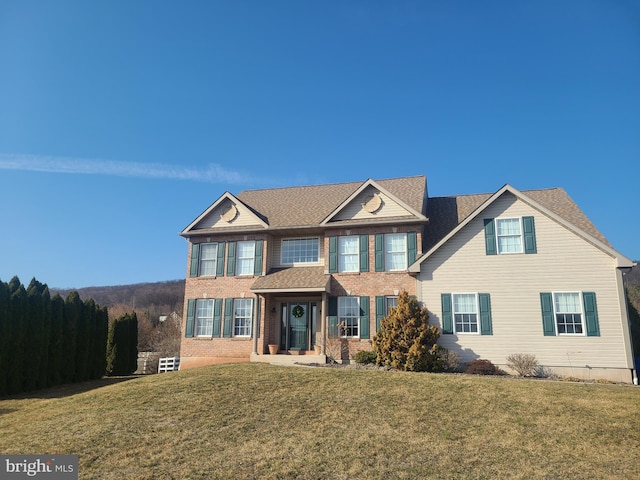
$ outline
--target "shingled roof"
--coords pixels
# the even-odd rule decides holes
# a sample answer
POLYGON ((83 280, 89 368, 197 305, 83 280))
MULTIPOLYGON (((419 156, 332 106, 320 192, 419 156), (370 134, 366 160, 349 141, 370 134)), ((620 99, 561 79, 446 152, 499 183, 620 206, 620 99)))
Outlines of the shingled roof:
MULTIPOLYGON (((333 184, 242 191, 236 197, 258 215, 273 228, 318 225, 351 195, 366 182, 350 182, 333 184)), ((374 181, 381 187, 417 211, 424 212, 424 203, 426 195, 426 176, 415 176, 374 181)))
MULTIPOLYGON (((481 194, 439 197, 430 197, 427 202, 427 209, 426 216, 431 220, 425 232, 424 244, 426 252, 437 243, 494 194, 481 194)), ((522 191, 522 193, 568 222, 609 246, 608 242, 583 212, 562 188, 550 188, 548 189, 528 190, 522 191)))

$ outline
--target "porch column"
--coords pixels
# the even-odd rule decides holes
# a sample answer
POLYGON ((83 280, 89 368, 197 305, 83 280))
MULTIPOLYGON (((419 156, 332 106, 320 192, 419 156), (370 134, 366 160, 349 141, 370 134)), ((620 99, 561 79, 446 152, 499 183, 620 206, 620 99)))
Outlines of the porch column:
POLYGON ((253 346, 252 353, 257 355, 258 339, 259 333, 261 306, 262 298, 260 294, 256 294, 256 301, 254 302, 253 323, 252 327, 253 339, 253 346))
POLYGON ((321 354, 326 355, 327 327, 327 321, 328 307, 327 292, 322 292, 321 311, 321 339, 322 337, 321 346, 321 354))

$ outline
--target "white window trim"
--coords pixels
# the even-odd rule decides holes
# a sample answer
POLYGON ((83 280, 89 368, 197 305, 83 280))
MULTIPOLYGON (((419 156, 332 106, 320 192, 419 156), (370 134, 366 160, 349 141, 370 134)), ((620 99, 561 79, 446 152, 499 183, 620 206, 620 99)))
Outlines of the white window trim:
POLYGON ((385 299, 385 308, 386 312, 385 316, 389 315, 390 311, 391 308, 396 308, 397 306, 397 304, 399 296, 397 295, 388 295, 384 297, 385 299), (388 303, 389 299, 395 299, 396 303, 396 305, 393 307, 390 308, 388 303))
POLYGON ((232 328, 232 337, 237 338, 250 338, 252 335, 253 322, 254 310, 253 312, 254 304, 254 298, 234 298, 233 301, 232 328), (249 333, 245 335, 236 335, 236 318, 246 318, 244 317, 236 317, 236 313, 235 302, 239 300, 246 300, 250 302, 250 306, 249 311, 250 311, 249 320, 249 333))
POLYGON ((479 294, 476 292, 456 292, 451 294, 451 307, 452 313, 453 333, 459 335, 481 335, 480 317, 479 294), (456 327, 456 323, 455 298, 456 295, 474 295, 475 299, 475 309, 477 332, 472 332, 458 331, 456 327))
POLYGON ((393 272, 397 272, 406 271, 408 267, 408 236, 406 232, 401 232, 399 233, 388 233, 384 234, 383 240, 384 244, 385 266, 385 271, 393 272), (393 236, 402 236, 404 241, 404 267, 402 268, 394 269, 388 268, 389 263, 388 258, 388 254, 399 253, 401 252, 394 252, 387 250, 387 236, 393 236))
MULTIPOLYGON (((499 217, 495 219, 495 231, 496 251, 498 255, 509 255, 520 254, 524 253, 524 232, 523 217, 499 217), (502 220, 518 220, 520 229, 520 247, 519 251, 511 252, 504 252, 500 251, 500 243, 499 239, 502 237, 507 237, 507 235, 500 236, 498 224, 502 220)), ((508 235, 508 237, 515 237, 515 235, 508 235)))
POLYGON ((219 247, 219 242, 208 242, 200 244, 200 257, 198 260, 198 276, 207 277, 213 277, 217 276, 218 251, 219 247), (214 245, 216 246, 215 250, 215 254, 214 258, 206 261, 213 261, 214 268, 212 274, 206 274, 202 273, 203 257, 202 259, 203 247, 206 245, 214 245))
POLYGON ((254 276, 255 260, 255 254, 256 240, 248 240, 246 241, 240 241, 237 243, 236 260, 236 276, 254 276), (253 243, 253 252, 251 257, 240 257, 240 247, 239 249, 240 244, 248 244, 253 243), (240 273, 240 268, 239 268, 241 260, 245 260, 250 258, 253 260, 252 268, 251 268, 249 273, 240 273))
POLYGON ((285 266, 301 266, 320 265, 320 237, 292 237, 290 238, 282 238, 280 244, 280 265, 285 266), (313 262, 285 262, 283 258, 284 249, 283 247, 285 241, 304 240, 314 240, 314 238, 317 242, 317 260, 313 262))
MULTIPOLYGON (((342 334, 342 328, 339 328, 338 334, 340 338, 360 338, 361 329, 360 328, 360 315, 356 315, 357 327, 357 335, 346 335, 342 334)), ((337 321, 339 326, 342 322, 340 314, 340 300, 344 298, 352 298, 356 299, 357 304, 359 312, 360 308, 360 298, 356 296, 339 296, 338 299, 338 312, 337 321)), ((346 318, 354 318, 352 317, 343 317, 346 318)))
POLYGON ((356 273, 360 271, 359 258, 359 243, 360 239, 358 235, 348 235, 344 236, 338 236, 338 272, 343 273, 356 273), (349 256, 355 255, 356 259, 356 267, 352 270, 345 270, 341 268, 343 255, 341 251, 341 242, 345 239, 354 239, 357 246, 355 254, 349 254, 349 256))
POLYGON ((201 337, 208 338, 213 335, 213 329, 215 310, 215 299, 196 299, 195 311, 194 328, 195 337, 201 337), (198 317, 198 304, 201 302, 211 302, 211 317, 198 317), (197 333, 199 330, 200 320, 204 319, 211 322, 210 327, 212 333, 206 334, 201 334, 197 333))
MULTIPOLYGON (((552 294, 552 300, 554 320, 554 324, 556 332, 556 336, 570 336, 574 337, 578 336, 586 336, 586 321, 584 309, 584 302, 583 295, 582 291, 553 291, 552 294), (556 294, 568 294, 578 294, 581 321, 582 333, 560 333, 557 320, 556 303, 556 294)), ((572 313, 578 313, 577 311, 572 313)))

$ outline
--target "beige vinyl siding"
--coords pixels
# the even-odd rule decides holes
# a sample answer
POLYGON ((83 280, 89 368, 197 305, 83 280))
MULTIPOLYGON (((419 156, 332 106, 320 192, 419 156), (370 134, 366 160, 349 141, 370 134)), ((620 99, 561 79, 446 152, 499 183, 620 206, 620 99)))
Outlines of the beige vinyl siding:
POLYGON ((369 187, 362 192, 333 219, 333 221, 343 220, 364 219, 377 219, 387 217, 412 216, 407 210, 396 202, 377 190, 369 187), (375 194, 379 195, 382 202, 379 209, 372 213, 365 210, 362 205, 371 194, 375 194))
POLYGON ((246 226, 256 226, 261 225, 254 214, 240 204, 236 205, 235 206, 238 212, 235 218, 230 222, 225 221, 220 216, 229 209, 232 204, 230 200, 226 200, 219 205, 208 214, 197 224, 196 229, 209 228, 220 228, 246 226))
POLYGON ((442 335, 439 342, 443 347, 456 351, 464 362, 481 357, 503 365, 507 356, 514 353, 533 353, 543 366, 630 368, 623 338, 622 319, 618 298, 616 265, 612 257, 559 224, 506 193, 421 265, 419 288, 420 299, 431 312, 431 320, 441 327, 441 293, 479 292, 491 294, 493 335, 442 335), (543 336, 540 300, 540 292, 556 292, 561 291, 596 292, 600 337, 574 336, 543 336), (518 217, 531 215, 535 217, 537 254, 486 255, 483 218, 518 217))

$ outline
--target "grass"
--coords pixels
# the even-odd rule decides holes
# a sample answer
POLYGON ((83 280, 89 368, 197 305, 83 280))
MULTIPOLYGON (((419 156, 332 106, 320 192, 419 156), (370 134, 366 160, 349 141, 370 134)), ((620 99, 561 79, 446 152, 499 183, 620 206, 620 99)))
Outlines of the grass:
POLYGON ((0 453, 78 454, 81 479, 413 479, 417 478, 460 479, 545 479, 640 478, 640 464, 636 456, 640 448, 640 388, 631 386, 558 382, 456 375, 421 374, 368 370, 280 367, 256 364, 212 366, 116 382, 107 380, 63 389, 54 389, 33 395, 0 399, 0 453))

